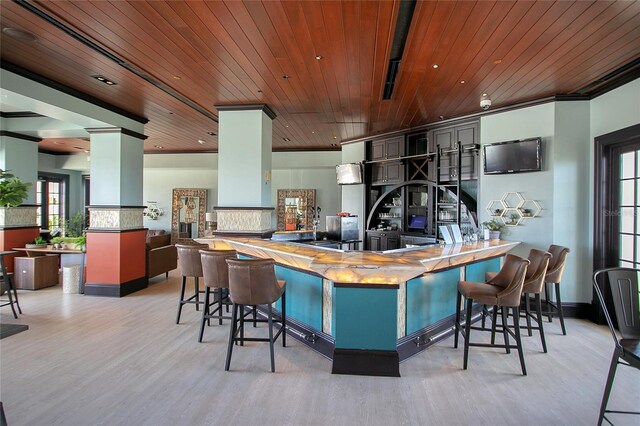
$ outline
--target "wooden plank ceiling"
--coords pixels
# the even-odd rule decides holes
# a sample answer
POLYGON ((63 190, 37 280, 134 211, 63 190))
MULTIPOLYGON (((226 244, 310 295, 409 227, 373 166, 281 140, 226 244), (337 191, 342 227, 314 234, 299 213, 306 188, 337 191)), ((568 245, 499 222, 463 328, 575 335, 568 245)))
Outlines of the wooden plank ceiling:
POLYGON ((26 8, 14 2, 2 1, 1 28, 19 28, 36 34, 38 42, 26 42, 2 34, 1 59, 149 119, 145 152, 217 150, 217 128, 215 104, 267 103, 275 112, 273 146, 280 150, 335 149, 340 142, 437 121, 439 116, 450 118, 480 111, 479 98, 486 92, 496 107, 562 94, 577 93, 587 85, 640 57, 640 1, 478 1, 418 1, 409 30, 392 98, 381 100, 399 7, 399 1, 221 1, 143 1, 34 1, 30 4, 202 109, 200 112, 74 38, 26 8), (110 87, 91 77, 100 73, 118 84, 110 87))

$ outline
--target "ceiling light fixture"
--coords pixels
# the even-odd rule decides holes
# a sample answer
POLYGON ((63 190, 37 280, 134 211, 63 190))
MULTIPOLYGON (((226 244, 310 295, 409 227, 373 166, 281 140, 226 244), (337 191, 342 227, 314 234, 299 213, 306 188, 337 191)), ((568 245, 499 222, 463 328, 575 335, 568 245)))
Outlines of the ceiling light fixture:
POLYGON ((461 84, 465 84, 466 83, 465 80, 461 80, 460 82, 461 84))
POLYGON ((322 56, 321 55, 317 55, 316 54, 315 59, 318 60, 322 59, 322 56))
POLYGON ((164 147, 163 146, 155 145, 154 147, 159 149, 163 149, 164 147))
POLYGON ((435 69, 436 69, 440 66, 438 64, 434 64, 431 66, 435 69))
POLYGON ((286 142, 290 142, 292 140, 290 138, 286 137, 282 139, 286 142))
POLYGON ((88 154, 89 153, 91 152, 88 150, 84 150, 84 152, 88 154))
POLYGON ((38 42, 38 37, 34 34, 28 31, 20 29, 8 27, 2 29, 2 32, 8 36, 15 39, 26 42, 38 42))
POLYGON ((100 81, 108 85, 114 85, 118 84, 102 75, 94 75, 92 77, 99 81, 100 81))
POLYGON ((207 132, 207 134, 211 136, 215 136, 217 134, 213 132, 207 132))
POLYGON ((198 143, 202 145, 203 144, 205 144, 205 141, 201 139, 200 140, 199 138, 198 143))
POLYGON ((503 61, 500 59, 496 59, 495 61, 494 59, 494 64, 496 64, 496 65, 501 63, 503 61))
POLYGON ((290 78, 289 75, 283 75, 282 78, 285 79, 289 79, 290 78))
POLYGON ((485 97, 489 95, 487 93, 483 93, 482 96, 485 97))
POLYGON ((173 79, 177 80, 181 80, 181 77, 177 75, 175 75, 174 74, 173 79))
POLYGON ((333 136, 333 139, 337 139, 337 136, 333 136))

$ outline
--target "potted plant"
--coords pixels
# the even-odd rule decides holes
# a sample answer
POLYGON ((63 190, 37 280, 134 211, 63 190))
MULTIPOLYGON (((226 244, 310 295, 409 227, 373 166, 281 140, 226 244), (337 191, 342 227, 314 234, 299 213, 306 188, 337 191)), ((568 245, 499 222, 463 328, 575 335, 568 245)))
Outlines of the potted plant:
POLYGON ((74 245, 76 249, 84 251, 86 250, 86 233, 82 235, 74 238, 74 245))
POLYGON ((25 244, 25 248, 31 249, 40 248, 46 248, 47 244, 46 240, 41 237, 38 237, 34 239, 32 243, 29 243, 25 244))
POLYGON ((488 221, 483 222, 483 227, 484 225, 485 229, 489 230, 489 239, 496 240, 500 239, 500 233, 504 226, 504 225, 495 218, 488 221))
MULTIPOLYGON (((23 182, 9 171, 0 169, 0 226, 12 226, 31 225, 31 219, 29 215, 25 215, 23 209, 16 209, 28 197, 28 189, 32 184, 23 182)), ((35 223, 35 216, 33 220, 35 223)))

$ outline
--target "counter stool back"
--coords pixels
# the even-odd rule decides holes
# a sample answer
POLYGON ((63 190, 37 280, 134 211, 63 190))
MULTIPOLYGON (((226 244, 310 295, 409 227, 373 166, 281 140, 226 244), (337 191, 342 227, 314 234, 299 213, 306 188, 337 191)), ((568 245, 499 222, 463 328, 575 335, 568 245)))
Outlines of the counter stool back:
POLYGON ((176 321, 179 325, 183 304, 194 304, 197 312, 199 309, 200 302, 199 293, 199 277, 203 277, 200 254, 200 250, 204 250, 208 249, 208 245, 204 244, 176 244, 178 259, 178 266, 181 272, 182 278, 180 296, 176 321), (185 299, 185 290, 187 277, 194 277, 194 294, 185 299))
POLYGON ((548 311, 544 313, 548 317, 548 321, 552 323, 552 315, 558 315, 560 322, 563 335, 566 335, 566 331, 563 314, 560 290, 560 284, 566 263, 567 256, 570 251, 569 248, 556 245, 551 245, 548 250, 552 256, 546 273, 544 291, 545 289, 545 297, 548 311), (555 288, 555 303, 552 302, 549 294, 549 284, 555 288))
POLYGON ((225 370, 229 371, 234 342, 244 343, 246 341, 270 342, 271 371, 275 373, 274 348, 273 344, 282 333, 282 346, 286 347, 286 305, 285 282, 275 278, 275 261, 271 259, 242 260, 238 259, 227 259, 226 261, 229 266, 229 295, 233 305, 229 339, 225 370), (250 313, 245 313, 244 305, 266 305, 267 311, 267 320, 252 320, 252 321, 268 323, 269 338, 244 338, 244 316, 250 313), (273 317, 272 304, 281 298, 282 302, 281 320, 275 322, 281 322, 281 327, 274 336, 273 329, 273 317))
MULTIPOLYGON (((496 276, 491 279, 486 283, 462 281, 458 283, 458 293, 456 303, 456 313, 454 347, 457 348, 459 333, 465 338, 463 368, 467 370, 469 346, 505 348, 508 354, 512 348, 516 348, 519 353, 520 362, 523 375, 527 375, 520 336, 519 317, 520 313, 519 309, 522 290, 529 260, 507 253, 503 266, 496 276), (498 308, 502 308, 502 317, 504 345, 477 343, 470 343, 470 335, 471 329, 481 330, 485 328, 471 327, 473 301, 483 305, 489 305, 494 307, 494 323, 498 308), (465 325, 461 326, 461 295, 466 299, 466 308, 465 325), (515 332, 510 331, 508 325, 509 308, 511 310, 515 332), (510 345, 509 340, 509 333, 516 340, 516 346, 510 345)), ((496 332, 494 327, 492 334, 496 332)))
POLYGON ((623 411, 606 409, 618 364, 629 366, 640 369, 640 322, 639 299, 638 274, 640 270, 628 268, 609 268, 596 271, 593 276, 593 285, 605 315, 615 346, 602 399, 598 422, 598 426, 600 426, 605 418, 610 424, 614 424, 606 418, 606 413, 612 413, 640 415, 640 412, 623 411), (605 286, 603 281, 601 290, 598 277, 606 273, 613 302, 618 328, 622 339, 618 338, 614 328, 613 322, 604 301, 603 290, 605 286))
POLYGON ((219 320, 219 325, 222 325, 222 319, 231 319, 231 317, 223 315, 223 303, 228 300, 228 293, 229 283, 228 266, 225 260, 237 258, 237 252, 234 250, 200 250, 201 262, 205 288, 204 301, 204 306, 202 314, 198 341, 202 342, 205 326, 205 322, 210 322, 210 319, 214 318, 219 320), (211 293, 212 289, 216 294, 216 297, 211 302, 211 293), (211 310, 214 305, 218 305, 215 309, 211 310))

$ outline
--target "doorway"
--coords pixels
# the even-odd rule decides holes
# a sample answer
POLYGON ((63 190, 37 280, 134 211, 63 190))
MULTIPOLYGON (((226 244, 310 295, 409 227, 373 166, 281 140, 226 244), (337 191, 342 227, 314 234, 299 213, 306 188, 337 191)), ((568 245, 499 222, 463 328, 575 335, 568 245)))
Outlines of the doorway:
MULTIPOLYGON (((640 125, 636 125, 595 138, 595 163, 594 250, 594 270, 610 267, 627 267, 640 269, 640 125)), ((594 314, 594 320, 599 323, 604 323, 604 315, 594 293, 592 305, 594 314)), ((609 294, 605 291, 605 302, 610 312, 614 309, 609 294)))

